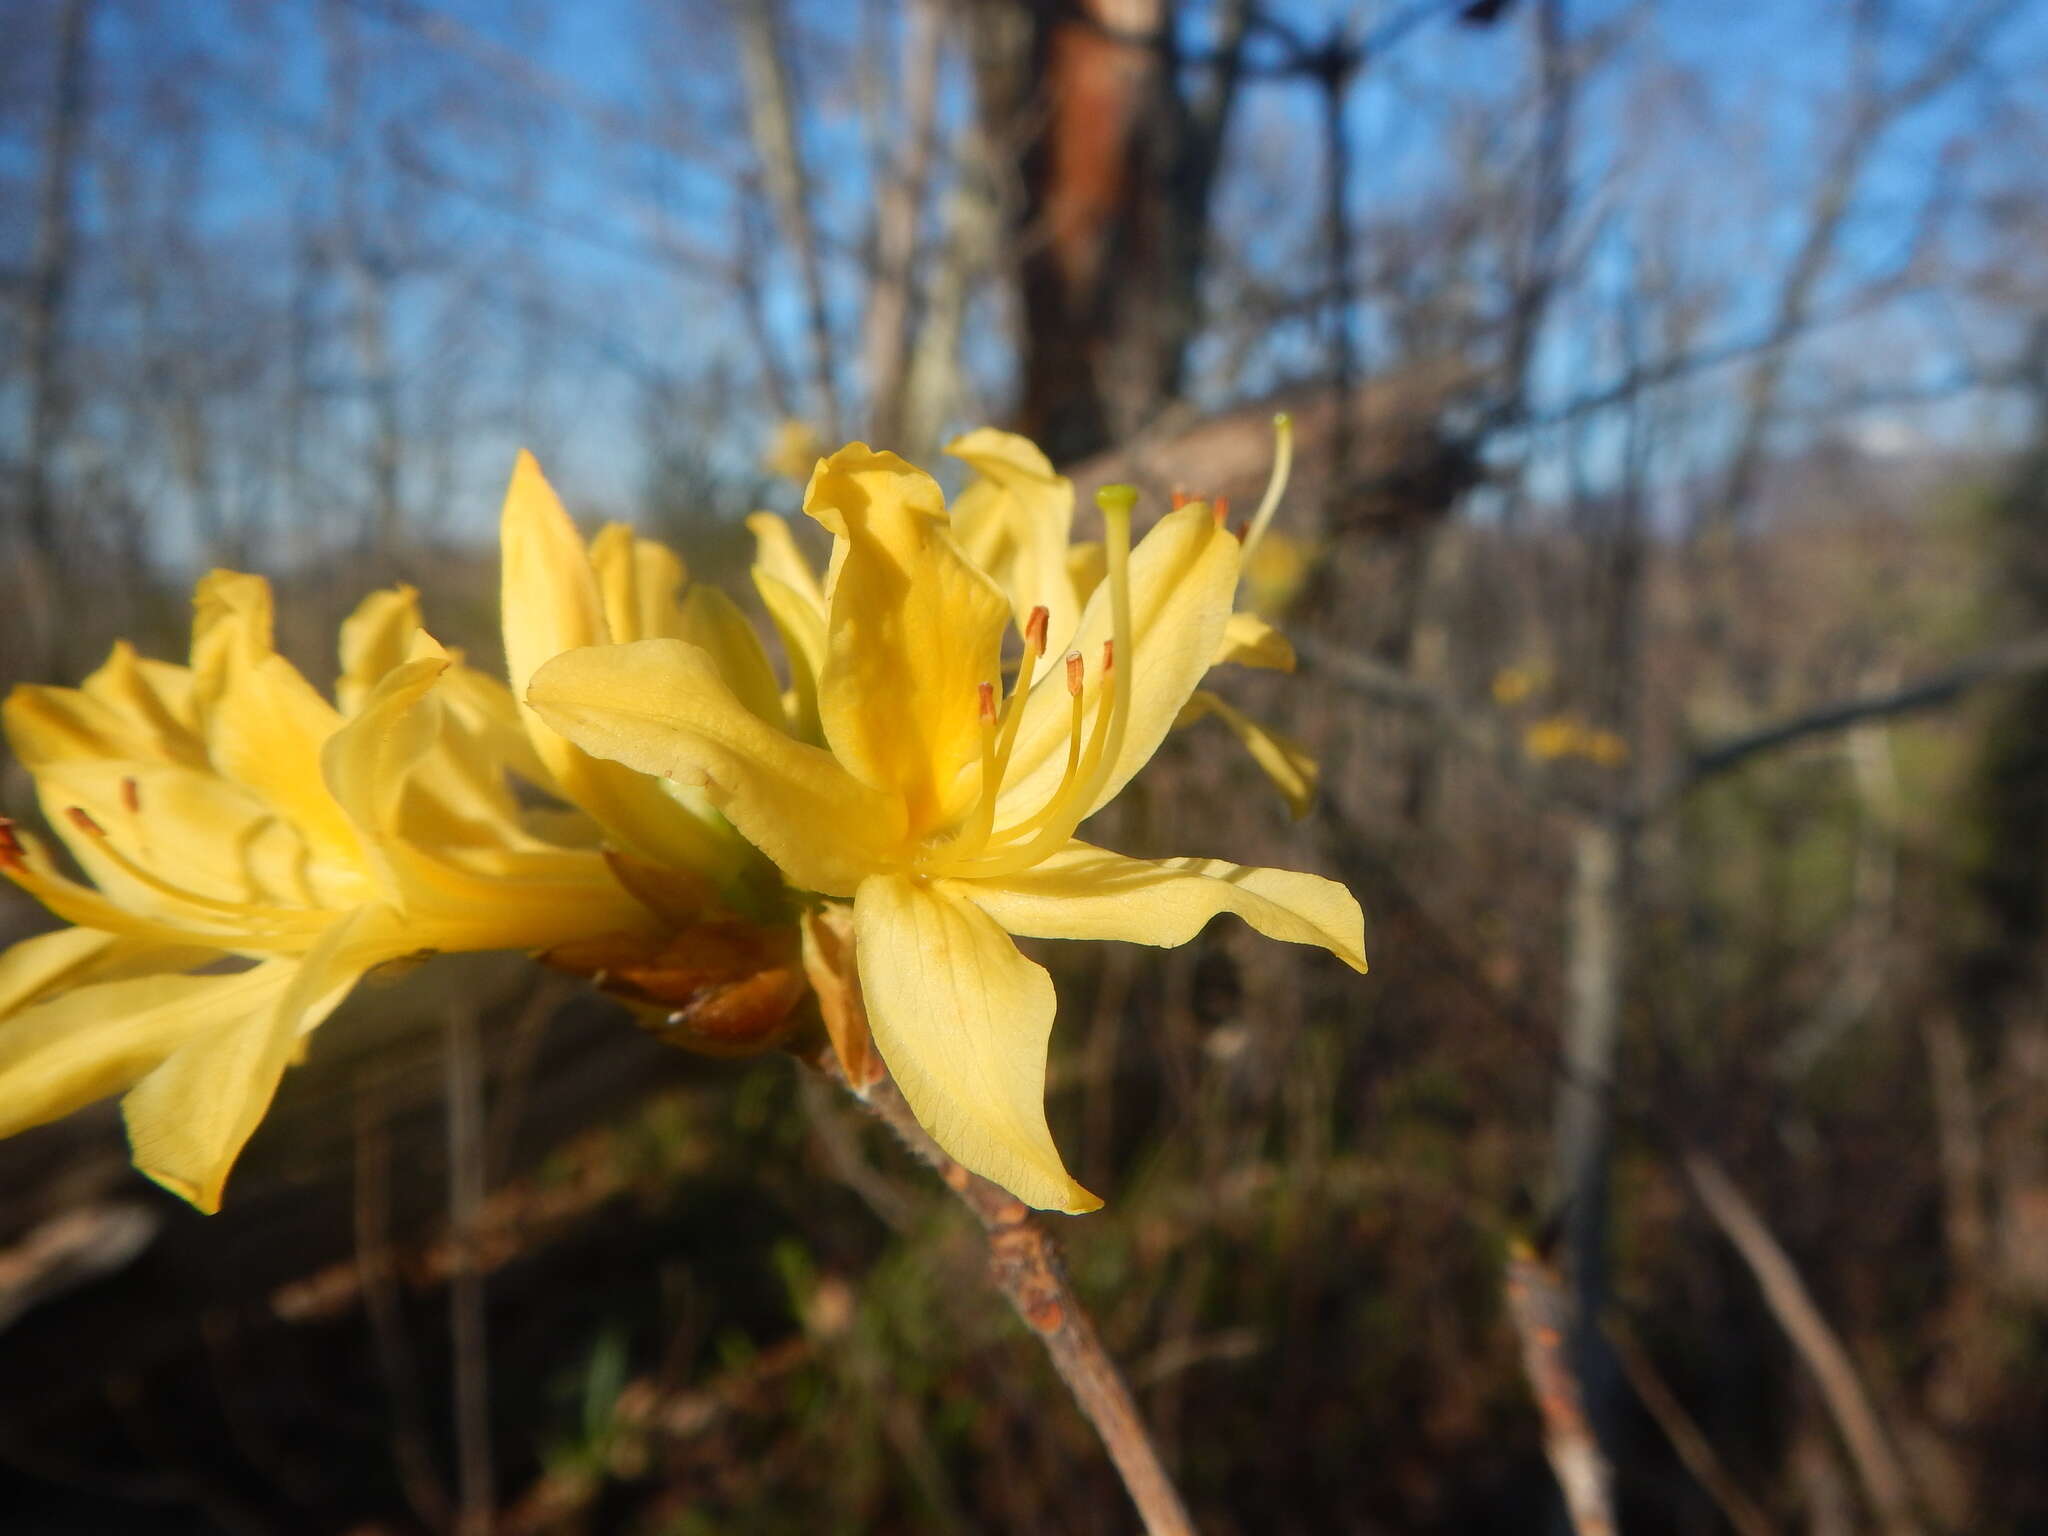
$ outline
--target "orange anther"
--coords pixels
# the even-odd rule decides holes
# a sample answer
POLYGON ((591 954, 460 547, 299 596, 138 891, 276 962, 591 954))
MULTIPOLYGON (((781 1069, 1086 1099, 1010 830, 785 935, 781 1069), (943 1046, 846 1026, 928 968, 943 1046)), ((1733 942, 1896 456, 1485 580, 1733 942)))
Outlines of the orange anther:
POLYGON ((995 691, 993 683, 985 681, 978 684, 979 716, 982 721, 992 723, 996 718, 995 691))
POLYGON ((105 834, 104 830, 84 808, 77 806, 67 807, 65 814, 77 828, 91 836, 103 838, 105 834))
POLYGON ((14 830, 12 819, 0 817, 0 867, 19 865, 25 857, 25 851, 14 830))
POLYGON ((1034 655, 1043 653, 1047 645, 1049 621, 1049 609, 1044 605, 1035 605, 1029 614, 1025 628, 1026 645, 1034 655))
POLYGON ((1082 693, 1084 677, 1084 661, 1080 651, 1069 651, 1065 658, 1065 671, 1067 688, 1071 696, 1077 697, 1082 693))
POLYGON ((1227 522, 1229 510, 1229 499, 1225 496, 1217 496, 1212 503, 1212 514, 1215 524, 1219 528, 1225 527, 1227 522))
POLYGON ((1193 498, 1186 492, 1182 490, 1174 490, 1171 495, 1171 509, 1177 511, 1188 505, 1193 498))
POLYGON ((1115 663, 1115 642, 1113 637, 1104 641, 1102 668, 1105 678, 1113 672, 1115 663))
POLYGON ((133 776, 127 776, 121 780, 121 792, 124 807, 130 815, 139 814, 141 806, 138 781, 133 776))

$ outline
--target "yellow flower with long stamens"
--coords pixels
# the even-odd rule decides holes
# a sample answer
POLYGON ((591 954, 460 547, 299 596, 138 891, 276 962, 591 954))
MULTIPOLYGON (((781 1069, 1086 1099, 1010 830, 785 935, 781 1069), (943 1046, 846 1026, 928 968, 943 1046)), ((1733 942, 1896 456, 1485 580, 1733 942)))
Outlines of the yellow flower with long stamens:
POLYGON ((342 678, 331 704, 272 648, 270 591, 260 578, 218 571, 199 584, 189 667, 141 659, 125 643, 78 689, 20 686, 5 703, 5 729, 51 823, 90 883, 68 877, 39 843, 0 826, 0 870, 73 927, 22 942, 0 957, 0 1134, 12 1134, 120 1090, 137 1166, 205 1211, 217 1208, 227 1174, 305 1038, 372 967, 423 952, 536 947, 654 922, 593 849, 560 846, 528 828, 503 770, 530 758, 512 695, 444 650, 423 632, 410 590, 374 594, 342 628, 342 678))
POLYGON ((1267 936, 1318 945, 1363 970, 1363 916, 1347 890, 1317 876, 1195 859, 1137 860, 1077 839, 1078 825, 1110 800, 1155 751, 1220 649, 1236 589, 1240 543, 1202 503, 1168 513, 1133 550, 1130 493, 1105 497, 1105 577, 1082 611, 1065 652, 1041 672, 1051 621, 1043 606, 1026 615, 1016 687, 1004 690, 1001 651, 1012 608, 1002 588, 961 551, 935 481, 899 458, 854 443, 817 466, 804 507, 835 539, 824 593, 829 611, 813 677, 821 747, 799 739, 745 707, 704 648, 671 638, 567 652, 538 669, 526 697, 542 719, 592 755, 698 787, 798 889, 852 901, 856 958, 872 1037, 920 1121, 952 1156, 1036 1206, 1081 1212, 1101 1203, 1067 1174, 1044 1119, 1044 1069, 1055 1004, 1049 975, 1017 950, 1011 935, 1184 944, 1218 913, 1234 912, 1267 936))
MULTIPOLYGON (((1038 663, 1040 672, 1059 661, 1084 604, 1106 575, 1106 553, 1100 541, 1071 542, 1074 488, 1036 445, 1020 435, 985 426, 956 438, 944 450, 977 472, 952 506, 951 532, 963 553, 1001 586, 1020 628, 1036 608, 1045 607, 1050 642, 1038 663)), ((825 593, 780 517, 762 511, 747 520, 759 547, 753 578, 790 654, 806 741, 821 742, 814 711, 815 675, 822 663, 827 615, 825 593)), ((1214 717, 1232 732, 1281 793, 1296 819, 1308 813, 1320 777, 1313 757, 1302 744, 1256 721, 1210 690, 1200 689, 1175 721, 1177 729, 1214 717)), ((1230 612, 1212 663, 1291 672, 1297 659, 1286 637, 1255 611, 1230 612)), ((1273 474, 1246 542, 1247 553, 1265 536, 1284 491, 1292 456, 1291 422, 1276 417, 1277 453, 1273 474)), ((1220 501, 1211 511, 1226 514, 1220 501)))

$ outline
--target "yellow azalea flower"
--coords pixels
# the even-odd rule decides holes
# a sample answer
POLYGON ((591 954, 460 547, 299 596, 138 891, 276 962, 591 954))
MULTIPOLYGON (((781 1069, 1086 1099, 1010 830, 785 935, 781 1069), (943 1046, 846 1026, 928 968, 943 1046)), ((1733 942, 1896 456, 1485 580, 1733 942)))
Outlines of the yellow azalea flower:
MULTIPOLYGON (((673 551, 618 524, 607 526, 587 547, 531 455, 519 454, 501 515, 501 616, 511 692, 522 700, 532 674, 551 657, 573 648, 656 638, 686 639, 712 655, 721 675, 750 710, 779 723, 784 709, 772 668, 744 614, 723 593, 702 584, 688 584, 685 564, 673 551)), ((550 729, 522 702, 518 708, 550 788, 593 819, 613 845, 669 869, 691 871, 729 894, 745 881, 758 863, 752 850, 698 792, 680 791, 612 762, 592 757, 550 729)))
POLYGON ((1219 912, 1234 912, 1267 936, 1318 945, 1363 970, 1363 916, 1347 890, 1321 877, 1199 859, 1137 860, 1093 846, 1073 835, 1151 757, 1222 646, 1238 577, 1239 541, 1200 503, 1170 513, 1132 550, 1129 496, 1106 499, 1105 579, 1084 606, 1065 656, 1031 683, 1048 648, 1049 615, 1043 604, 1025 617, 1017 686, 1003 698, 1001 650, 1012 607, 1001 586, 962 553, 935 481, 899 458, 854 443, 817 466, 804 508, 833 535, 825 630, 813 677, 821 746, 801 740, 745 706, 704 648, 671 638, 567 652, 534 674, 527 699, 546 722, 593 755, 699 787, 798 889, 852 900, 856 961, 871 1035, 921 1123, 952 1156, 1036 1206, 1081 1212, 1101 1203, 1066 1172, 1044 1119, 1044 1069, 1055 1004, 1049 974, 1019 953, 1011 935, 1184 944, 1219 912))
POLYGON ((205 1211, 216 1209, 230 1167, 310 1033, 370 968, 424 951, 529 948, 652 923, 594 850, 556 846, 529 831, 499 765, 528 755, 511 694, 446 652, 421 630, 410 590, 374 594, 344 626, 337 702, 329 703, 272 648, 270 591, 260 578, 218 571, 199 584, 189 667, 145 660, 124 644, 78 688, 20 686, 5 703, 4 727, 51 823, 91 883, 67 877, 38 843, 0 825, 0 870, 74 927, 28 940, 0 956, 0 1134, 12 1134, 120 1090, 137 1166, 205 1211))
MULTIPOLYGON (((1036 445, 1020 435, 984 427, 955 438, 944 450, 977 471, 952 508, 951 533, 965 555, 1001 586, 1020 630, 1037 607, 1046 609, 1047 640, 1037 664, 1037 676, 1056 664, 1074 630, 1083 604, 1101 583, 1108 565, 1101 542, 1071 543, 1074 489, 1036 445)), ((824 591, 782 519, 764 511, 747 520, 758 541, 753 578, 791 656, 800 736, 821 744, 814 703, 828 617, 824 591)), ((1308 814, 1319 774, 1304 745, 1263 725, 1206 690, 1175 721, 1177 728, 1215 717, 1234 735, 1281 792, 1295 818, 1308 814)), ((1264 618, 1251 610, 1229 614, 1213 662, 1291 672, 1297 662, 1290 642, 1264 618)), ((1291 458, 1291 424, 1280 416, 1275 470, 1246 546, 1247 552, 1269 549, 1279 540, 1266 532, 1284 489, 1291 458)), ((1224 517, 1228 509, 1218 502, 1211 512, 1224 517)))

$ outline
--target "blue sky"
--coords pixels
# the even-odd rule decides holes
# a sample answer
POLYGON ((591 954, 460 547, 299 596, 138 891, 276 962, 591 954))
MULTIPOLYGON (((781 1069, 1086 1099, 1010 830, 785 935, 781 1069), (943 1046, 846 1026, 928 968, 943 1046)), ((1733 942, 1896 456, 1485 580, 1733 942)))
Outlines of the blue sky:
MULTIPOLYGON (((725 279, 694 274, 669 243, 731 260, 738 246, 734 178, 750 170, 736 54, 710 0, 597 0, 573 6, 440 0, 425 11, 460 25, 459 46, 389 22, 383 0, 106 0, 94 24, 101 73, 94 169, 86 178, 88 331, 117 353, 123 332, 144 324, 235 338, 221 369, 272 370, 292 300, 293 249, 342 227, 393 267, 391 334, 405 410, 445 424, 408 470, 447 533, 481 532, 514 444, 531 443, 581 505, 629 513, 646 490, 649 381, 707 403, 713 461, 743 479, 771 425, 756 349, 725 279), (154 316, 136 310, 137 259, 187 225, 203 250, 162 263, 154 316), (357 112, 338 118, 331 37, 339 24, 363 52, 357 112), (199 126, 195 136, 164 132, 166 118, 199 126)), ((1620 365, 1608 312, 1614 283, 1661 261, 1717 296, 1701 341, 1745 335, 1765 323, 1850 78, 1846 8, 1819 0, 1760 8, 1682 1, 1638 9, 1601 0, 1569 7, 1575 37, 1612 33, 1614 53, 1579 105, 1573 180, 1600 196, 1582 277, 1545 340, 1539 376, 1560 397, 1614 376, 1620 365)), ((1531 130, 1522 101, 1531 58, 1526 5, 1489 30, 1431 18, 1363 72, 1347 100, 1354 214, 1365 228, 1420 226, 1450 206, 1460 143, 1485 142, 1479 168, 1511 183, 1531 130)), ((1992 90, 1950 89, 1893 125, 1871 157, 1826 291, 1838 292, 1892 260, 1929 195, 2025 172, 1981 148, 1973 161, 1944 161, 1945 148, 1980 133, 1993 96, 2042 84, 2048 6, 2020 5, 1997 45, 1992 90)), ((1320 271, 1320 100, 1301 83, 1248 85, 1218 215, 1235 263, 1275 288, 1312 286, 1320 271)), ((798 0, 796 64, 840 346, 842 390, 853 391, 860 300, 855 260, 873 190, 851 67, 864 43, 853 6, 798 0)), ((1860 326, 1857 345, 1896 348, 1895 372, 1939 371, 1983 322, 1952 294, 1908 301, 1860 326)), ((354 477, 365 420, 346 346, 328 345, 316 453, 338 518, 361 496, 354 477)), ((0 132, 0 260, 23 257, 37 131, 33 61, 0 132)), ((1233 378, 1197 377, 1206 395, 1252 392, 1322 367, 1322 318, 1260 337, 1233 378)), ((789 265, 772 251, 753 262, 783 370, 797 376, 800 311, 789 265)), ((1008 345, 984 315, 959 424, 1003 406, 1008 345)), ((1893 76, 1923 55, 1943 7, 1893 6, 1879 63, 1893 76)), ((1287 0, 1272 9, 1307 37, 1346 20, 1365 32, 1398 10, 1287 0)), ((350 296, 332 272, 312 306, 330 329, 346 320, 350 296)), ((957 57, 947 72, 941 117, 955 130, 969 110, 957 57)), ((1705 381, 1691 457, 1712 456, 1715 386, 1705 381)), ((1388 326, 1361 315, 1369 365, 1385 354, 1388 326)), ((1972 229, 1960 216, 1951 237, 1967 260, 1972 229)), ((158 472, 158 494, 175 504, 177 477, 158 472)))

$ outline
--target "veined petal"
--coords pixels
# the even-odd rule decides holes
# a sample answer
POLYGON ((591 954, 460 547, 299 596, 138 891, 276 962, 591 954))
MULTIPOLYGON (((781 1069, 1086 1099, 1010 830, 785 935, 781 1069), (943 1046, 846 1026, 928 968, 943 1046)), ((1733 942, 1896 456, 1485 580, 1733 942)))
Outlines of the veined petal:
POLYGON ((1044 1111, 1046 1057, 1056 1004, 1051 979, 1044 969, 1024 957, 995 921, 947 889, 898 875, 877 875, 862 883, 854 901, 857 958, 868 1017, 876 1044, 919 1123, 950 1156, 1033 1206, 1075 1213, 1096 1209, 1102 1202, 1070 1177, 1051 1138, 1044 1111))
POLYGON ((806 511, 835 534, 826 661, 818 684, 822 732, 842 765, 870 787, 902 796, 915 835, 958 816, 978 795, 980 754, 979 686, 999 679, 1000 644, 1010 605, 994 582, 965 558, 948 534, 945 508, 936 482, 898 457, 853 443, 820 463, 806 492, 806 511))
POLYGON ((1034 606, 1047 607, 1050 644, 1039 670, 1057 664, 1079 617, 1081 598, 1069 573, 1067 561, 1075 495, 1071 481, 1057 473, 1042 451, 1026 438, 992 428, 982 428, 952 440, 943 451, 968 463, 980 476, 953 502, 953 534, 968 557, 998 581, 1010 598, 1016 623, 1020 631, 1034 606))
POLYGON ((1223 639, 1214 660, 1215 664, 1232 664, 1292 673, 1296 665, 1296 655, 1288 638, 1263 618, 1249 611, 1231 612, 1225 627, 1223 639))
MULTIPOLYGON (((265 1114, 300 1038, 333 1011, 369 967, 410 947, 393 912, 369 906, 335 922, 319 944, 298 961, 271 961, 228 981, 245 981, 246 990, 208 1014, 209 1027, 179 1044, 130 1090, 122 1106, 137 1169, 208 1214, 216 1211, 233 1162, 265 1114)), ((179 994, 180 1012, 191 1000, 179 994)))
POLYGON ((343 715, 355 716, 383 676, 407 660, 414 634, 423 627, 416 588, 402 584, 367 595, 340 627, 339 644, 341 672, 336 684, 336 701, 343 715))
POLYGON ((1124 941, 1169 947, 1189 942, 1217 913, 1232 912, 1268 938, 1322 947, 1359 972, 1366 970, 1362 912, 1356 900, 1341 884, 1315 875, 1194 858, 1141 861, 1075 840, 1028 871, 996 879, 943 882, 1010 932, 1034 937, 1124 941))
POLYGON ((796 741, 752 713, 733 695, 708 653, 681 641, 653 640, 569 652, 542 667, 529 690, 529 701, 548 725, 583 748, 633 770, 704 788, 724 815, 799 888, 848 896, 866 874, 899 858, 907 831, 902 801, 863 785, 824 750, 796 741))
MULTIPOLYGON (((1116 666, 1133 668, 1131 714, 1119 757, 1088 809, 1091 813, 1112 798, 1156 750, 1218 651, 1231 610, 1239 556, 1238 540, 1216 525, 1206 504, 1196 503, 1164 516, 1130 554, 1133 635, 1119 645, 1116 666)), ((997 826, 1031 814, 1049 799, 1064 773, 1072 707, 1063 675, 1047 673, 1029 693, 998 809, 997 826)), ((1083 698, 1086 714, 1093 716, 1102 688, 1101 652, 1112 631, 1111 593, 1103 585, 1089 598, 1073 642, 1087 669, 1083 698)))
POLYGON ((755 571, 773 578, 810 606, 823 622, 828 610, 825 593, 813 568, 798 545, 793 532, 786 520, 774 513, 759 511, 748 516, 744 522, 756 541, 755 571))
POLYGON ((1261 725, 1212 692, 1199 688, 1190 698, 1174 725, 1178 730, 1213 715, 1233 733, 1284 798, 1294 819, 1302 819, 1312 807, 1319 783, 1320 767, 1305 745, 1291 737, 1261 725))

